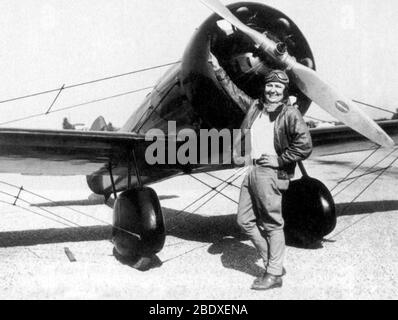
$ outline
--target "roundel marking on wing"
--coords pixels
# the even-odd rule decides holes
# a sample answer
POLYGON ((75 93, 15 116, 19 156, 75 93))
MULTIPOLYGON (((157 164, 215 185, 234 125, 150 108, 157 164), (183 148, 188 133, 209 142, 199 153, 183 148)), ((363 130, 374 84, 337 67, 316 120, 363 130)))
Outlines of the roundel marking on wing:
POLYGON ((344 102, 342 101, 338 101, 335 103, 335 107, 341 112, 344 113, 348 113, 350 110, 349 106, 344 102))

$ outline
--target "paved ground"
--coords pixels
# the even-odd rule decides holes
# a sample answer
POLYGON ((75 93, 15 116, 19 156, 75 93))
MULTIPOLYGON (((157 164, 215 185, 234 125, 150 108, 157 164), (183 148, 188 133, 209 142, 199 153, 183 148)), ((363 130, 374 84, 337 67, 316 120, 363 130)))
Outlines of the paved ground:
MULTIPOLYGON (((191 207, 186 208, 190 203, 208 191, 207 187, 189 177, 178 177, 153 186, 160 196, 168 231, 165 247, 158 255, 163 265, 145 272, 138 271, 116 260, 112 253, 111 234, 112 208, 90 195, 84 177, 30 177, 15 175, 0 175, 0 201, 13 203, 15 199, 4 193, 16 195, 19 190, 2 182, 10 183, 56 201, 53 203, 22 190, 20 199, 14 207, 1 202, 0 251, 0 299, 398 299, 398 293, 398 222, 398 169, 395 163, 353 203, 349 204, 380 172, 363 177, 351 185, 346 183, 333 190, 339 215, 337 227, 320 248, 308 249, 287 247, 286 270, 283 288, 267 292, 255 292, 248 289, 254 277, 262 273, 261 264, 251 243, 240 236, 235 223, 236 204, 219 195, 201 207, 208 196, 191 207), (64 252, 67 247, 78 261, 72 263, 64 252)), ((308 172, 322 181, 331 189, 359 163, 369 152, 306 161, 308 172)), ((380 151, 365 162, 360 171, 356 171, 354 175, 388 166, 395 159, 392 155, 383 160, 387 153, 380 151), (376 168, 371 167, 382 159, 376 168)), ((239 190, 233 186, 223 190, 230 198, 237 199, 239 190)), ((199 177, 214 186, 220 182, 202 173, 199 177)), ((217 172, 220 178, 228 178, 234 171, 217 172)))

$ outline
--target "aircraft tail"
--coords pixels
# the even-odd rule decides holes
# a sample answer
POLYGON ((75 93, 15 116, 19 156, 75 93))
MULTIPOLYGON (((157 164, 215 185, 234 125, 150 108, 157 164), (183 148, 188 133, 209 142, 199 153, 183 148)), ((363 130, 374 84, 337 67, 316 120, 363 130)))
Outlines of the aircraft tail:
POLYGON ((105 121, 104 117, 100 116, 98 117, 97 117, 93 123, 90 128, 90 131, 106 131, 107 125, 105 121))
POLYGON ((98 116, 93 123, 90 128, 90 131, 117 131, 117 129, 113 127, 112 123, 108 122, 110 123, 107 124, 103 116, 98 116))

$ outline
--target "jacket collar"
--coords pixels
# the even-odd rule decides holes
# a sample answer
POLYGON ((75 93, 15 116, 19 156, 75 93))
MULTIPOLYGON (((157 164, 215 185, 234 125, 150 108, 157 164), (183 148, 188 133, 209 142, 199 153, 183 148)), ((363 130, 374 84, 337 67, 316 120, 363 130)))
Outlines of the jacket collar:
MULTIPOLYGON (((281 115, 286 112, 286 106, 290 106, 292 105, 290 101, 291 100, 287 98, 280 102, 277 108, 272 112, 267 112, 269 115, 271 119, 271 121, 273 121, 280 115, 281 115)), ((259 100, 256 106, 257 111, 256 114, 258 114, 258 112, 262 112, 267 105, 263 100, 259 100)))
MULTIPOLYGON (((256 100, 256 101, 250 108, 247 113, 245 118, 242 123, 241 128, 245 129, 250 128, 254 121, 257 117, 260 112, 264 109, 265 103, 264 101, 260 100, 256 100)), ((287 108, 285 107, 291 105, 291 104, 289 99, 285 99, 285 100, 281 102, 280 107, 275 112, 271 113, 269 113, 270 117, 273 121, 280 116, 284 114, 287 108)))

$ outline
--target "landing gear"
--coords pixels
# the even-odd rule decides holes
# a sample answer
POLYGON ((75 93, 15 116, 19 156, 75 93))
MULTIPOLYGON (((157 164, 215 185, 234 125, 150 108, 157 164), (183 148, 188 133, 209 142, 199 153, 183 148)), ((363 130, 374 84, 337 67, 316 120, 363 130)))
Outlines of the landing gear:
POLYGON ((127 190, 117 196, 115 183, 112 171, 112 163, 108 165, 114 195, 116 200, 114 207, 113 220, 113 235, 112 240, 114 244, 114 249, 115 257, 124 263, 143 271, 162 263, 155 255, 163 248, 165 241, 165 225, 158 196, 154 190, 148 187, 144 187, 142 182, 135 155, 134 147, 130 155, 127 175, 128 179, 127 190), (132 187, 131 180, 131 173, 133 165, 138 185, 137 187, 132 187))
POLYGON ((155 255, 163 248, 165 241, 165 229, 163 217, 158 197, 153 189, 146 187, 136 187, 123 192, 118 196, 114 206, 113 237, 113 241, 115 248, 115 254, 121 261, 141 270, 146 270, 152 267, 152 265, 159 262, 155 255))
POLYGON ((288 240, 293 243, 307 246, 321 240, 335 228, 337 222, 335 208, 335 204, 332 196, 327 188, 323 183, 316 179, 309 177, 305 171, 304 167, 300 163, 300 168, 303 173, 303 178, 291 182, 289 188, 284 194, 282 200, 282 211, 285 222, 285 233, 288 240))

